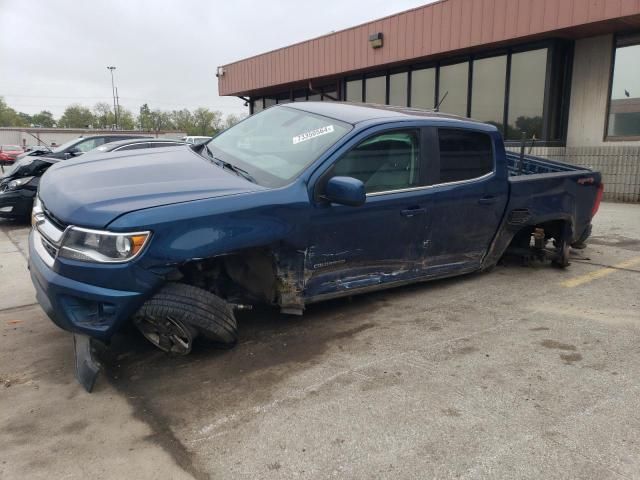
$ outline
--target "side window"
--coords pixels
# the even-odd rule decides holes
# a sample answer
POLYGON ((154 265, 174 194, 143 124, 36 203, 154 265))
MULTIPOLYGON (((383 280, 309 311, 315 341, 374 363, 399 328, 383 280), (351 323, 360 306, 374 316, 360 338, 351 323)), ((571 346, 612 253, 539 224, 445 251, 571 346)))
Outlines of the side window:
POLYGON ((440 183, 453 182, 477 178, 493 171, 494 161, 491 137, 483 133, 456 129, 439 129, 440 171, 440 183))
POLYGON ((75 148, 76 148, 85 153, 105 143, 105 138, 91 138, 77 144, 75 148))
POLYGON ((345 176, 357 178, 363 182, 367 193, 381 192, 415 187, 421 185, 420 174, 419 130, 395 131, 379 134, 367 139, 354 148, 337 161, 333 168, 332 176, 345 176))

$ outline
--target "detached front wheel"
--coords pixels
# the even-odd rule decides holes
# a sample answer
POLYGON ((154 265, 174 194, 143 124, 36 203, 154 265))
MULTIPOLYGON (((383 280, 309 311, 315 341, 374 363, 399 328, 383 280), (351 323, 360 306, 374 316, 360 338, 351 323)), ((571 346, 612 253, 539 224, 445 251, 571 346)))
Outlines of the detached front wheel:
POLYGON ((176 355, 186 355, 191 352, 195 339, 201 334, 218 345, 228 347, 233 346, 237 341, 237 325, 233 310, 224 300, 205 290, 189 285, 177 283, 168 283, 157 293, 143 305, 133 318, 133 322, 145 337, 157 347, 166 352, 176 355))

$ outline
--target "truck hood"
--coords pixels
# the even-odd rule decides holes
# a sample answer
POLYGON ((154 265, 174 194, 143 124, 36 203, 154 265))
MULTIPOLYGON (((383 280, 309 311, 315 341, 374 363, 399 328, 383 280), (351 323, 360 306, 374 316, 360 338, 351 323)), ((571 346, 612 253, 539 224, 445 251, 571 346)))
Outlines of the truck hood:
POLYGON ((264 188, 214 164, 185 146, 122 152, 101 155, 100 159, 86 160, 80 159, 61 162, 49 168, 40 181, 39 195, 46 209, 62 223, 95 228, 103 228, 119 216, 132 211, 176 203, 258 191, 264 188))

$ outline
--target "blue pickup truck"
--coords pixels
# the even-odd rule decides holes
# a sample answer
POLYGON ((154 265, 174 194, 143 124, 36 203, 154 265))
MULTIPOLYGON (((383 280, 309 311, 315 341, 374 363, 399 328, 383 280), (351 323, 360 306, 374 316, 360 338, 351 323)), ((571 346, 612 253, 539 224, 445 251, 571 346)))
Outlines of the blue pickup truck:
POLYGON ((149 341, 172 354, 189 354, 196 336, 204 336, 220 344, 233 345, 238 338, 234 310, 262 302, 277 307, 285 314, 302 314, 307 305, 322 300, 490 269, 509 249, 521 255, 548 259, 560 267, 568 266, 569 245, 587 236, 602 194, 601 174, 588 169, 506 152, 501 135, 494 126, 429 111, 327 102, 278 105, 248 118, 205 144, 109 154, 104 159, 63 161, 49 169, 41 180, 30 239, 30 272, 41 306, 59 327, 74 333, 79 380, 90 390, 98 368, 91 355, 91 338, 105 343, 127 322, 133 322, 149 341))

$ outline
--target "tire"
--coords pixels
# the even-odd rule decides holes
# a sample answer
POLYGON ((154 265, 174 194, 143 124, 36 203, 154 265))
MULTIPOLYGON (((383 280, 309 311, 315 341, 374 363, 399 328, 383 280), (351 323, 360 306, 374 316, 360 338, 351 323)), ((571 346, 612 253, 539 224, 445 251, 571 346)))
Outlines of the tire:
POLYGON ((179 355, 185 355, 189 353, 196 337, 201 334, 219 346, 232 347, 237 341, 237 323, 232 309, 224 300, 205 290, 189 285, 177 283, 166 283, 152 298, 147 301, 133 317, 134 323, 148 340, 162 350, 179 355), (163 333, 167 338, 162 339, 163 333))

